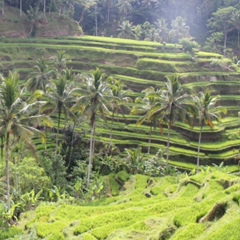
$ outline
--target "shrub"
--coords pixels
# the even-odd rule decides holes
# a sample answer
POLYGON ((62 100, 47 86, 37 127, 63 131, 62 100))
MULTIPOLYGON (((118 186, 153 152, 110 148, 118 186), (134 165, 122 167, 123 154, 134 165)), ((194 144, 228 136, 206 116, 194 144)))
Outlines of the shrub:
POLYGON ((53 235, 52 233, 48 239, 49 240, 65 240, 65 238, 63 234, 61 233, 53 233, 53 235))
POLYGON ((192 53, 194 49, 194 48, 198 48, 198 46, 199 46, 197 42, 192 40, 192 38, 183 38, 179 40, 179 44, 181 44, 182 45, 185 52, 189 52, 192 53))
POLYGON ((10 227, 12 228, 1 229, 0 232, 0 240, 10 239, 11 238, 22 233, 23 232, 19 229, 15 227, 10 227))
POLYGON ((110 174, 109 177, 109 181, 111 190, 112 196, 116 196, 119 195, 120 186, 116 180, 115 179, 114 174, 110 174))

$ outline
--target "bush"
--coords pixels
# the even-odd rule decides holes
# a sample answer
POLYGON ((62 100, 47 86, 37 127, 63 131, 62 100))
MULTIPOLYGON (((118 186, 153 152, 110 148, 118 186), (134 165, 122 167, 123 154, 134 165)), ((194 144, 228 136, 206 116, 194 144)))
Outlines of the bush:
POLYGON ((183 38, 179 40, 179 44, 181 44, 182 45, 185 52, 189 52, 192 53, 194 49, 194 48, 198 48, 198 46, 199 46, 197 42, 192 40, 192 38, 183 38))
POLYGON ((23 232, 19 229, 15 227, 10 227, 12 228, 1 229, 0 234, 0 240, 10 239, 11 238, 22 233, 23 232))

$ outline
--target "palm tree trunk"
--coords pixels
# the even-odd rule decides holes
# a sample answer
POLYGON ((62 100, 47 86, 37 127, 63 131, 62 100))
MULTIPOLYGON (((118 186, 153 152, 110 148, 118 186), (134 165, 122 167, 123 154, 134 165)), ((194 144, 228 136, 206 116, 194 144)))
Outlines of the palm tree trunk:
POLYGON ((93 159, 94 143, 94 138, 95 126, 95 122, 93 122, 91 129, 90 147, 89 154, 89 162, 88 166, 87 181, 87 187, 91 186, 90 185, 90 180, 91 172, 93 163, 93 159))
POLYGON ((239 35, 240 35, 240 31, 238 27, 238 46, 239 48, 239 40, 240 36, 239 35))
POLYGON ((170 138, 170 128, 171 128, 169 123, 168 129, 168 133, 167 146, 167 166, 168 164, 169 156, 169 152, 170 138))
POLYGON ((152 133, 152 126, 150 126, 149 138, 148 151, 148 155, 150 154, 150 150, 151 146, 150 148, 151 143, 152 133))
POLYGON ((95 4, 95 24, 96 32, 96 36, 98 36, 98 25, 97 12, 97 4, 95 4))
POLYGON ((4 147, 3 140, 3 135, 1 138, 1 159, 3 162, 3 151, 4 147))
POLYGON ((111 121, 110 135, 109 144, 109 150, 111 150, 112 144, 112 127, 113 129, 112 124, 113 126, 114 113, 113 113, 111 121))
POLYGON ((56 140, 55 153, 55 157, 57 155, 58 151, 58 147, 59 133, 60 126, 61 112, 61 103, 59 106, 58 120, 57 131, 56 140))
POLYGON ((46 0, 44 0, 43 3, 43 9, 44 15, 45 17, 46 9, 46 0))
POLYGON ((196 171, 198 174, 199 169, 199 165, 200 153, 200 146, 201 142, 202 132, 203 125, 201 124, 200 132, 199 135, 198 144, 198 148, 197 163, 197 167, 196 171))
POLYGON ((108 7, 107 16, 107 22, 109 26, 110 18, 110 3, 108 3, 108 7))
POLYGON ((9 172, 9 133, 7 133, 6 138, 6 147, 5 145, 6 149, 5 148, 6 152, 6 176, 7 192, 7 207, 9 211, 10 209, 10 187, 9 172))
POLYGON ((22 0, 20 0, 20 17, 22 17, 22 0))
POLYGON ((67 167, 68 169, 70 167, 72 156, 73 148, 73 144, 75 131, 76 125, 75 120, 74 123, 72 132, 72 136, 70 148, 69 161, 67 167))
POLYGON ((227 37, 227 33, 225 33, 224 38, 224 56, 226 56, 226 51, 227 37))

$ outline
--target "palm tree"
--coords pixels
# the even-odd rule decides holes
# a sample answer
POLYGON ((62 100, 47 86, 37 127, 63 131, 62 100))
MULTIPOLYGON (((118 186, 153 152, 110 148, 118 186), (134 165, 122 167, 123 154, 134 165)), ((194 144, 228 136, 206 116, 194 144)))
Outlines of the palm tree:
POLYGON ((236 10, 235 13, 234 11, 231 17, 231 20, 230 20, 233 25, 237 30, 238 34, 238 48, 240 45, 240 10, 236 10))
POLYGON ((118 35, 119 38, 132 39, 136 39, 136 37, 134 33, 134 28, 132 23, 127 20, 123 21, 119 26, 119 29, 118 30, 120 33, 118 35))
POLYGON ((183 18, 179 16, 174 20, 172 20, 171 24, 171 28, 172 28, 169 33, 169 34, 172 39, 172 41, 178 42, 181 38, 190 37, 190 32, 189 34, 190 28, 186 23, 186 20, 183 18))
POLYGON ((185 119, 189 110, 193 107, 192 102, 192 98, 187 92, 181 85, 177 76, 170 76, 172 77, 167 77, 167 81, 164 86, 159 92, 155 99, 155 103, 148 112, 148 119, 153 119, 158 117, 160 122, 163 121, 168 127, 167 150, 167 165, 168 163, 169 155, 170 135, 170 131, 176 120, 181 118, 185 119))
POLYGON ((33 67, 33 71, 31 71, 28 81, 26 83, 26 88, 32 92, 36 91, 37 89, 42 90, 45 94, 46 90, 46 86, 49 82, 50 78, 54 75, 55 72, 56 71, 51 68, 50 67, 46 60, 43 57, 36 61, 36 65, 33 67))
POLYGON ((61 117, 63 113, 65 116, 65 123, 70 118, 74 120, 75 122, 76 118, 74 113, 70 111, 70 109, 73 105, 75 100, 74 92, 78 91, 76 89, 74 81, 68 80, 69 76, 67 75, 61 75, 56 79, 51 81, 47 87, 46 98, 47 102, 43 107, 43 111, 47 111, 52 113, 56 113, 58 114, 57 121, 57 128, 56 141, 55 154, 57 154, 59 142, 59 136, 61 117))
POLYGON ((108 85, 111 90, 112 99, 111 100, 109 104, 109 107, 111 111, 111 121, 110 140, 110 149, 112 145, 112 135, 113 121, 115 116, 117 116, 117 118, 120 112, 125 119, 124 112, 129 111, 127 104, 132 102, 132 100, 131 98, 126 96, 127 92, 127 91, 124 90, 124 84, 117 80, 112 77, 110 77, 106 80, 108 81, 108 85))
POLYGON ((149 112, 152 107, 153 107, 157 97, 159 93, 158 89, 156 92, 155 89, 152 87, 151 87, 144 90, 143 93, 145 93, 145 95, 143 98, 139 97, 135 99, 135 104, 132 109, 131 112, 131 114, 143 114, 137 122, 137 125, 139 125, 143 123, 144 121, 148 121, 150 124, 149 137, 148 150, 148 154, 150 154, 151 141, 152 137, 152 128, 155 127, 158 121, 158 117, 157 115, 153 115, 150 119, 149 114, 149 112))
POLYGON ((157 19, 156 23, 155 21, 156 31, 160 37, 162 41, 162 42, 166 42, 168 39, 169 30, 167 24, 166 19, 162 18, 158 19, 157 19))
POLYGON ((70 59, 66 56, 65 51, 61 50, 59 51, 57 51, 57 55, 50 58, 53 60, 53 64, 57 71, 57 74, 62 74, 62 72, 64 72, 67 67, 67 65, 70 61, 70 59))
POLYGON ((38 136, 44 137, 43 133, 34 127, 39 124, 43 120, 50 125, 51 121, 44 115, 38 115, 36 112, 36 107, 42 103, 37 101, 33 102, 29 102, 35 98, 32 96, 26 100, 25 92, 19 88, 18 82, 19 78, 17 74, 10 72, 8 78, 3 78, 0 87, 0 112, 1 116, 0 123, 0 132, 2 137, 4 134, 5 144, 6 170, 7 196, 7 203, 8 211, 10 208, 10 194, 9 171, 10 147, 10 142, 12 138, 15 138, 23 140, 26 143, 32 148, 31 138, 34 133, 40 135, 38 136))
POLYGON ((0 6, 1 14, 4 15, 4 7, 5 3, 4 5, 4 0, 0 0, 0 6))
POLYGON ((107 7, 107 23, 109 26, 110 18, 110 12, 113 4, 113 0, 102 0, 103 6, 106 7, 107 7))
POLYGON ((81 12, 78 23, 83 25, 84 15, 85 12, 96 4, 96 0, 75 0, 75 3, 80 6, 81 12))
POLYGON ((136 1, 134 0, 119 0, 117 4, 117 7, 118 5, 120 15, 123 16, 122 19, 125 19, 127 15, 134 11, 132 4, 130 4, 136 1))
POLYGON ((42 12, 39 11, 39 7, 38 6, 34 8, 31 6, 30 5, 30 10, 27 11, 27 14, 30 24, 31 27, 30 28, 29 36, 35 36, 36 26, 37 22, 43 18, 43 16, 42 12))
POLYGON ((71 109, 81 111, 83 115, 88 115, 90 120, 91 135, 90 140, 89 159, 87 179, 87 188, 90 184, 90 178, 93 165, 94 148, 95 138, 96 119, 98 115, 105 119, 105 114, 109 114, 109 111, 107 107, 107 102, 110 98, 110 91, 105 80, 104 74, 102 70, 98 69, 92 71, 88 74, 82 75, 83 80, 86 84, 81 90, 81 96, 77 99, 77 103, 71 109))
POLYGON ((200 128, 198 143, 197 165, 197 173, 199 169, 200 149, 203 126, 206 125, 210 127, 212 130, 213 126, 213 121, 219 121, 221 116, 221 113, 226 113, 226 109, 220 106, 215 106, 218 99, 218 96, 212 96, 210 92, 206 91, 205 93, 200 92, 200 96, 199 97, 195 96, 194 99, 196 106, 197 112, 198 112, 197 116, 199 120, 199 124, 200 128))

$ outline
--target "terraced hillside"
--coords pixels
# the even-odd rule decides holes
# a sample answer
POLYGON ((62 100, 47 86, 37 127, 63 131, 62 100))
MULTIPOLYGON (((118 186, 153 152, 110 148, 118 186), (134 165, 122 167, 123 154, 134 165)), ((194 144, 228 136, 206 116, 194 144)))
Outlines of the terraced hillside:
POLYGON ((131 239, 136 240, 165 240, 169 239, 174 240, 236 240, 240 238, 240 233, 239 222, 240 218, 239 209, 240 200, 239 189, 239 177, 214 170, 205 172, 192 176, 168 176, 160 178, 151 178, 141 175, 132 175, 129 180, 125 182, 123 190, 119 196, 98 200, 89 204, 83 205, 70 205, 70 200, 63 199, 56 203, 43 203, 39 205, 35 211, 30 211, 22 214, 21 219, 17 227, 12 228, 12 235, 18 233, 21 234, 10 239, 57 239, 62 240, 66 239, 93 240, 121 240, 131 239))
MULTIPOLYGON (((64 50, 72 60, 68 66, 78 73, 98 67, 104 69, 109 74, 122 81, 131 91, 130 96, 134 98, 142 95, 141 90, 151 86, 158 88, 162 87, 167 76, 178 75, 183 85, 198 92, 207 88, 213 90, 214 94, 222 96, 218 104, 226 107, 228 113, 223 118, 220 124, 214 124, 213 131, 205 126, 203 130, 203 140, 201 147, 200 164, 204 165, 219 164, 223 161, 237 167, 238 151, 240 143, 238 110, 240 111, 239 99, 240 83, 240 71, 236 65, 232 65, 230 60, 214 53, 198 52, 191 54, 183 52, 182 46, 174 44, 163 45, 159 43, 99 37, 84 36, 76 38, 71 37, 55 39, 8 39, 2 38, 0 44, 0 71, 5 74, 10 70, 17 70, 24 81, 38 58, 42 56, 49 58, 59 50, 64 50)), ((188 125, 178 122, 171 131, 170 156, 171 164, 186 168, 193 167, 196 161, 199 128, 195 126, 192 130, 188 125)), ((146 123, 139 127, 135 126, 138 116, 126 115, 126 122, 116 119, 113 125, 113 142, 122 149, 130 147, 142 146, 143 150, 147 150, 149 129, 146 123)), ((158 127, 153 131, 151 149, 153 154, 160 150, 165 151, 167 139, 167 132, 165 128, 162 135, 158 127)), ((98 121, 97 140, 103 142, 109 141, 110 128, 98 121)))

